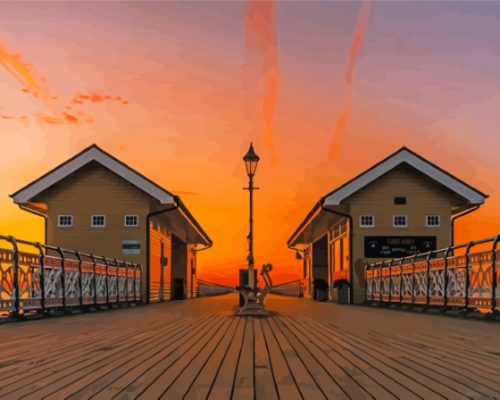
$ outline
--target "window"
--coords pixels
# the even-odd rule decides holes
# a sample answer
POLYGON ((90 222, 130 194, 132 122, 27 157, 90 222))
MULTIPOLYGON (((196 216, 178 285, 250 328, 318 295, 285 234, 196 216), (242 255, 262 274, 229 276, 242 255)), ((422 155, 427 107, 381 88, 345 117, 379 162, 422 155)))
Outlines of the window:
POLYGON ((374 227, 374 216, 372 215, 361 215, 360 218, 360 227, 374 227))
POLYGON ((406 197, 394 197, 394 204, 399 205, 405 205, 406 203, 406 197))
POLYGON ((58 227, 72 227, 73 219, 72 215, 59 215, 58 218, 58 227))
POLYGON ((100 228, 105 227, 106 220, 106 216, 104 215, 93 215, 91 218, 91 227, 95 227, 100 228))
POLYGON ((440 216, 438 215, 427 215, 426 218, 426 227, 439 227, 440 225, 440 216))
POLYGON ((393 227, 397 227, 398 228, 403 227, 407 227, 407 216, 405 215, 394 215, 393 218, 393 227))
POLYGON ((127 227, 138 227, 139 223, 139 220, 138 215, 125 215, 124 222, 124 226, 127 227))

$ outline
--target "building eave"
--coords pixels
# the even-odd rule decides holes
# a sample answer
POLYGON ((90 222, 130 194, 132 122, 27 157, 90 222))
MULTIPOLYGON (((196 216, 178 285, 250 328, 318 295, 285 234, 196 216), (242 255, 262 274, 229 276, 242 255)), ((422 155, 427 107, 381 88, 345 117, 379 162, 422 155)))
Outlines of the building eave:
POLYGON ((35 197, 49 188, 77 171, 86 165, 92 162, 96 162, 109 170, 158 201, 163 205, 175 204, 174 195, 161 187, 135 170, 94 144, 35 180, 12 194, 10 196, 16 204, 25 204, 35 197))
POLYGON ((402 164, 407 164, 410 166, 464 199, 466 203, 472 205, 483 204, 488 195, 483 193, 429 161, 405 147, 381 161, 325 196, 325 205, 331 206, 338 205, 343 201, 385 174, 402 164))

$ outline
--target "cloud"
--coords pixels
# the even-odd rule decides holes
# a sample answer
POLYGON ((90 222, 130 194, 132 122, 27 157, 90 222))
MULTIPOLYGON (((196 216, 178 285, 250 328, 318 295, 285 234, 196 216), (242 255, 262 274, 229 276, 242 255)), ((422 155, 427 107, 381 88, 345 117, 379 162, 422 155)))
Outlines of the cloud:
POLYGON ((85 114, 80 111, 73 113, 69 113, 68 111, 86 104, 94 104, 108 102, 117 103, 123 105, 129 104, 127 100, 120 96, 103 95, 97 92, 83 93, 77 91, 69 100, 65 100, 59 96, 50 94, 45 84, 45 78, 39 76, 34 72, 34 68, 28 63, 24 62, 21 55, 7 50, 5 45, 0 42, 0 69, 4 70, 22 86, 21 91, 40 100, 45 105, 47 112, 43 113, 39 113, 31 117, 26 115, 18 116, 13 116, 6 114, 0 116, 3 120, 16 120, 24 124, 29 123, 32 119, 42 124, 57 125, 61 125, 66 123, 76 125, 89 124, 94 122, 94 119, 90 116, 83 118, 85 114))
POLYGON ((264 92, 262 108, 262 113, 264 124, 264 128, 263 137, 265 146, 269 153, 271 158, 271 162, 275 163, 277 157, 275 145, 275 138, 273 126, 273 118, 275 113, 277 97, 279 91, 280 73, 278 59, 278 45, 275 20, 275 1, 247 0, 245 4, 244 20, 246 65, 242 69, 242 76, 245 84, 258 80, 262 81, 264 85, 264 92), (257 73, 258 79, 251 75, 257 73))
POLYGON ((371 19, 373 6, 372 0, 364 0, 359 10, 357 22, 352 38, 347 60, 345 74, 345 79, 347 87, 342 111, 338 118, 329 149, 328 158, 330 162, 336 162, 340 150, 340 146, 341 140, 345 133, 350 118, 352 91, 352 87, 354 72, 361 50, 367 28, 371 19))

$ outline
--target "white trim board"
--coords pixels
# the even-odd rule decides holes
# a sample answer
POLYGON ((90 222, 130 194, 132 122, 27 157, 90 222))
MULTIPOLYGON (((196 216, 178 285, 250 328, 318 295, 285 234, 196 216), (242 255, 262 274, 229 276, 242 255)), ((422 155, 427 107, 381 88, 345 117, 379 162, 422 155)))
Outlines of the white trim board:
POLYGON ((339 205, 342 201, 371 183, 386 173, 403 163, 406 163, 462 197, 472 204, 483 204, 486 197, 480 193, 465 185, 457 179, 450 175, 444 172, 422 159, 416 156, 406 149, 402 149, 394 155, 347 184, 331 193, 324 198, 324 206, 330 206, 339 205))
POLYGON ((116 160, 95 145, 90 147, 74 158, 56 168, 45 176, 29 185, 13 195, 13 199, 16 204, 23 204, 29 202, 32 198, 91 162, 94 161, 105 167, 128 182, 157 200, 162 204, 176 204, 174 197, 165 190, 154 184, 146 179, 129 167, 116 160))

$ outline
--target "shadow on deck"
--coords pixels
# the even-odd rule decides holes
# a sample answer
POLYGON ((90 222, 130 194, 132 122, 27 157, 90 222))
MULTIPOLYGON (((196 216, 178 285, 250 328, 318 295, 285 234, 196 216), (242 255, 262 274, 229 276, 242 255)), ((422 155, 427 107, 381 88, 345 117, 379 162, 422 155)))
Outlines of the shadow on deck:
POLYGON ((2 376, 0 398, 55 399, 135 399, 206 399, 315 399, 370 398, 391 399, 444 398, 455 399, 500 397, 500 349, 498 345, 500 325, 490 323, 416 314, 398 313, 388 310, 312 302, 308 300, 271 295, 266 307, 274 312, 271 317, 258 319, 235 317, 237 294, 159 304, 106 313, 85 314, 69 318, 48 319, 0 326, 0 372, 2 376))

